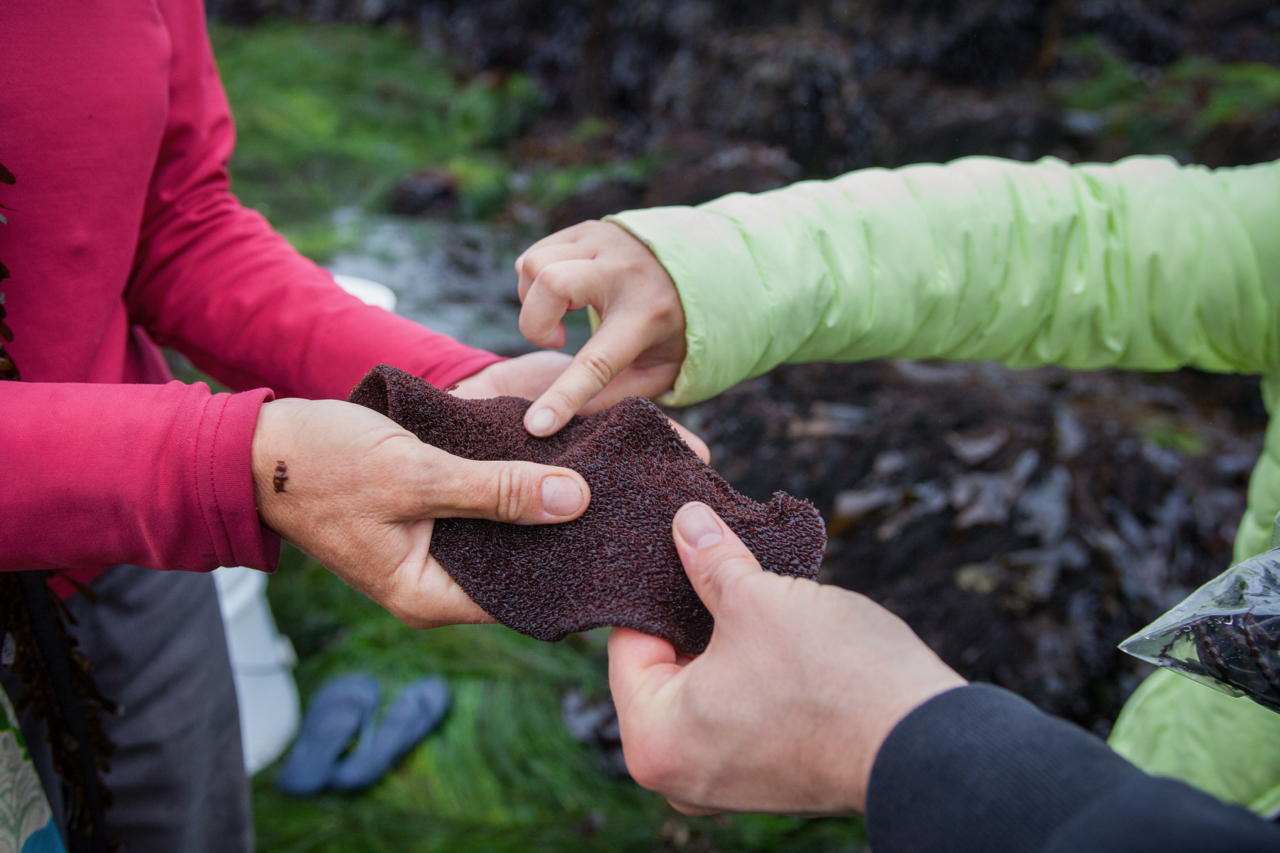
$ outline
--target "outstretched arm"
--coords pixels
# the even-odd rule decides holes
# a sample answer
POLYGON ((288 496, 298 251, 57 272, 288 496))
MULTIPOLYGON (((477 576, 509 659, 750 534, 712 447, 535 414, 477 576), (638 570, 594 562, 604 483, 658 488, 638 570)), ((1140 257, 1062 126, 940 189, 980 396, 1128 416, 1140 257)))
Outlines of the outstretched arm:
POLYGON ((663 640, 616 628, 610 640, 610 685, 619 716, 626 766, 638 783, 666 795, 676 808, 689 814, 728 811, 834 814, 865 810, 870 844, 879 853, 947 850, 957 853, 1096 853, 1258 851, 1278 849, 1280 831, 1242 809, 1225 805, 1181 783, 1148 777, 1080 728, 1052 718, 1007 691, 984 685, 967 686, 896 617, 857 593, 765 573, 739 539, 703 504, 688 504, 675 516, 673 537, 692 584, 716 619, 708 650, 696 658, 681 657, 663 640))
POLYGON ((631 211, 548 238, 521 258, 521 289, 534 342, 550 342, 547 311, 529 305, 594 306, 603 320, 594 342, 594 365, 583 364, 539 402, 555 410, 583 404, 641 353, 664 354, 668 368, 675 367, 674 402, 693 403, 782 363, 887 357, 997 360, 1012 366, 1118 367, 1161 370, 1191 365, 1210 370, 1264 373, 1280 367, 1280 250, 1273 236, 1280 219, 1280 164, 1212 171, 1159 158, 1132 158, 1113 165, 1069 166, 1053 159, 1027 164, 989 158, 968 158, 948 165, 864 170, 827 182, 807 182, 759 195, 734 194, 698 207, 631 211), (659 311, 629 308, 624 293, 660 288, 669 279, 678 295, 677 321, 659 321, 659 311), (618 235, 623 228, 651 252, 646 260, 618 235))

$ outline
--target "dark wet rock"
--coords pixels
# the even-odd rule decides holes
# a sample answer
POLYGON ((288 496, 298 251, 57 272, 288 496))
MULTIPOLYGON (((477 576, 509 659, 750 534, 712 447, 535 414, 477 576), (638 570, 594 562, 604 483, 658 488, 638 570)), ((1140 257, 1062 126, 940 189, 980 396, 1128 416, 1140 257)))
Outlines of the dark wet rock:
POLYGON ((549 225, 552 230, 558 230, 586 220, 600 219, 608 215, 641 206, 645 186, 637 181, 620 179, 585 182, 573 195, 554 206, 549 213, 549 225))
POLYGON ((591 746, 596 750, 601 769, 611 776, 629 776, 623 754, 618 716, 612 701, 607 695, 592 703, 578 691, 570 690, 562 696, 562 718, 572 737, 579 742, 591 746))
POLYGON ((788 157, 785 148, 750 142, 737 142, 702 133, 684 132, 664 140, 658 152, 663 161, 650 176, 640 205, 646 207, 673 205, 697 205, 733 192, 761 192, 786 186, 801 175, 801 167, 788 157))
POLYGON ((1209 132, 1197 148, 1197 161, 1212 167, 1248 165, 1280 159, 1280 109, 1274 109, 1257 118, 1251 117, 1225 123, 1209 132))
POLYGON ((1180 57, 1184 40, 1175 18, 1162 16, 1145 3, 1134 0, 1086 0, 1075 4, 1063 22, 1064 36, 1091 35, 1100 36, 1106 39, 1131 61, 1156 66, 1164 66, 1180 57))
POLYGON ((793 159, 809 169, 839 172, 876 162, 878 123, 862 96, 853 43, 819 29, 782 28, 763 32, 718 34, 680 47, 657 78, 651 100, 656 121, 672 126, 701 128, 732 138, 753 139, 784 147, 793 159))
POLYGON ((421 171, 400 179, 392 189, 388 203, 390 211, 396 215, 446 217, 456 212, 459 202, 457 180, 450 175, 433 171, 421 171))
POLYGON ((1010 85, 1032 70, 1041 59, 1050 14, 1054 4, 1051 0, 980 0, 976 2, 948 4, 946 23, 940 28, 944 34, 929 65, 938 76, 949 82, 995 89, 1010 85))

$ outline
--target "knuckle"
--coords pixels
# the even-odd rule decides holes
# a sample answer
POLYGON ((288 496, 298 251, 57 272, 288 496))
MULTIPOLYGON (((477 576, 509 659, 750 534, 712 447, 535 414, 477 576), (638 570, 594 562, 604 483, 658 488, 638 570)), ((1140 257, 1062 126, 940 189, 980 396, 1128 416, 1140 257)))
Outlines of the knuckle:
POLYGON ((719 588, 719 601, 722 608, 737 612, 754 607, 755 599, 751 585, 747 583, 748 577, 733 572, 741 566, 741 559, 735 556, 719 561, 713 568, 713 577, 719 588))
POLYGON ((516 465, 501 465, 498 469, 496 477, 494 514, 497 519, 506 522, 512 522, 523 518, 531 508, 532 484, 532 477, 523 467, 516 465))
POLYGON ((561 300, 565 298, 572 284, 573 276, 561 265, 552 263, 542 268, 536 273, 535 284, 561 300))
POLYGON ((668 755, 655 749, 650 745, 649 749, 632 750, 630 754, 623 751, 628 773, 638 785, 646 789, 656 791, 664 789, 669 781, 676 775, 676 769, 668 755))
POLYGON ((596 382, 601 386, 607 385, 612 379, 616 372, 611 358, 600 350, 594 349, 589 349, 581 352, 578 357, 579 366, 596 382))
POLYGON ((660 325, 665 326, 677 321, 683 315, 683 309, 678 297, 674 296, 668 299, 653 300, 651 303, 652 321, 660 325))
POLYGON ((549 265, 545 260, 546 254, 537 248, 532 248, 520 260, 520 273, 531 280, 535 280, 539 278, 549 265))

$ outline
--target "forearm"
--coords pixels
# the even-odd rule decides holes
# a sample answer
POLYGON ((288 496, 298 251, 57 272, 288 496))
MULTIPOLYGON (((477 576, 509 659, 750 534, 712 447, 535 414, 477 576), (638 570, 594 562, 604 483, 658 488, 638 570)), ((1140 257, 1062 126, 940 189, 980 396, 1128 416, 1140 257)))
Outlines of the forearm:
POLYGON ((758 196, 733 195, 699 207, 629 212, 613 218, 648 244, 675 279, 685 309, 689 352, 675 391, 682 402, 707 396, 783 362, 891 357, 999 360, 1016 367, 1053 363, 1076 368, 1166 369, 1189 364, 1212 370, 1269 371, 1280 360, 1271 318, 1280 302, 1280 258, 1266 234, 1280 218, 1280 166, 1214 172, 1141 157, 1110 166, 1069 167, 1054 160, 1032 165, 972 157, 949 165, 860 171, 829 182, 809 182, 758 196))
POLYGON ((196 366, 235 390, 269 386, 281 396, 342 400, 370 368, 382 363, 392 364, 444 388, 498 360, 495 355, 469 347, 406 319, 365 304, 341 290, 327 272, 299 255, 256 213, 242 208, 228 193, 214 192, 198 218, 166 227, 160 223, 144 246, 145 257, 164 260, 144 267, 131 288, 131 310, 158 342, 184 352, 196 366))
POLYGON ((4 447, 6 486, 0 494, 0 535, 6 543, 0 556, 0 570, 99 568, 125 562, 155 569, 206 571, 226 564, 273 570, 278 556, 278 538, 260 528, 254 501, 250 464, 252 437, 259 407, 270 395, 264 390, 235 395, 211 395, 205 385, 187 386, 176 382, 165 385, 105 385, 1 383, 0 396, 6 416, 0 423, 0 446, 4 447))
POLYGON ((402 318, 365 305, 336 286, 328 273, 300 255, 256 212, 243 208, 231 193, 226 166, 234 146, 234 128, 208 40, 202 5, 194 0, 161 0, 159 6, 172 40, 169 80, 170 103, 163 140, 150 183, 127 298, 131 321, 144 326, 157 342, 178 349, 213 376, 236 390, 267 386, 284 396, 343 399, 366 371, 380 363, 389 363, 441 385, 450 384, 497 360, 494 356, 462 345, 402 318))
POLYGON ((878 853, 936 850, 983 853, 1062 853, 1087 849, 1098 853, 1144 851, 1214 853, 1274 850, 1280 843, 1280 831, 1244 810, 1228 806, 1181 783, 1148 777, 1081 729, 1048 716, 1011 693, 980 684, 948 692, 922 705, 900 722, 882 746, 873 767, 867 799, 868 837, 878 853))

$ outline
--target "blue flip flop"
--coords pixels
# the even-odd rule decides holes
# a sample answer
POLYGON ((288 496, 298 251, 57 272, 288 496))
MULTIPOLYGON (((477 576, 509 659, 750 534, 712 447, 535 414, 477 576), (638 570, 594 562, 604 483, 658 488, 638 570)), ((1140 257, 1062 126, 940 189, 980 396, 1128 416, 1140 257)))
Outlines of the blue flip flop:
POLYGON ((276 779, 277 788, 293 796, 313 796, 325 788, 333 775, 335 766, 358 732, 362 731, 361 742, 370 739, 380 695, 379 685, 375 679, 365 674, 351 674, 334 678, 324 684, 314 695, 301 725, 300 731, 284 764, 276 779))
POLYGON ((354 792, 370 787, 379 780, 405 755, 433 730, 437 727, 448 711, 451 699, 450 692, 445 682, 436 676, 408 684, 385 713, 381 723, 371 735, 363 735, 357 747, 337 766, 329 780, 329 785, 337 791, 354 792))

